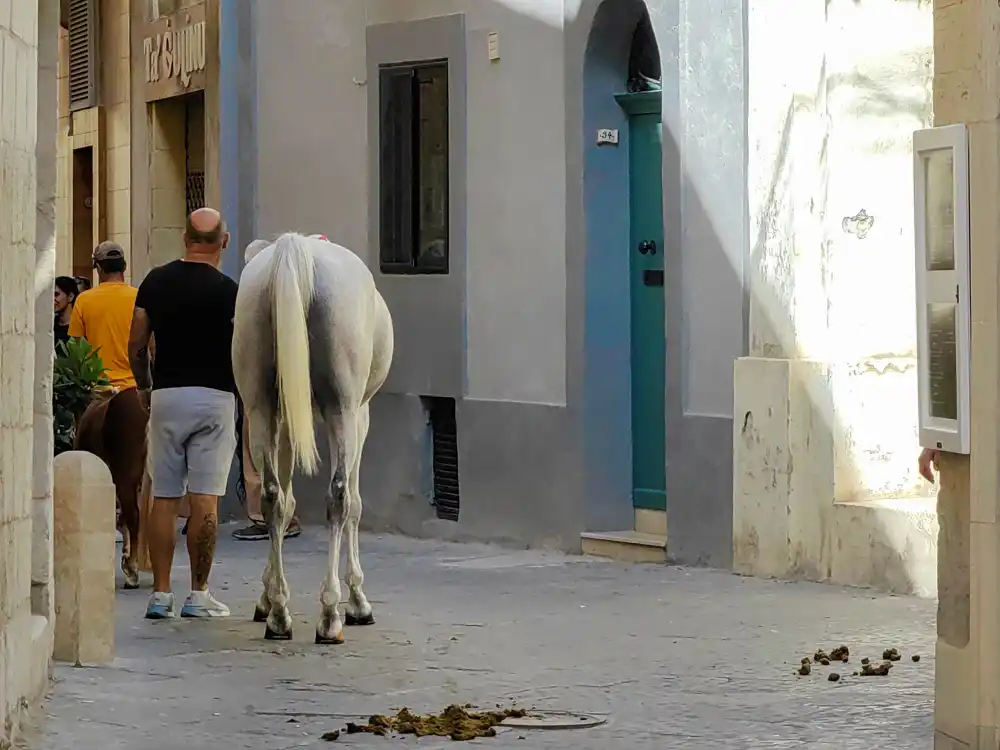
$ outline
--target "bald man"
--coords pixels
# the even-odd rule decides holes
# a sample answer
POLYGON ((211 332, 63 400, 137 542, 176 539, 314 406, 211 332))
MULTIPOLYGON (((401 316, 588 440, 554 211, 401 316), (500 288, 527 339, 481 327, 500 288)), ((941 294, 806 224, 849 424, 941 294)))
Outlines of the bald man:
POLYGON ((181 617, 228 617, 229 609, 211 595, 208 586, 218 531, 218 498, 225 493, 236 444, 236 394, 231 355, 237 284, 218 269, 230 238, 219 211, 203 207, 188 216, 184 233, 185 257, 151 270, 138 289, 129 342, 130 362, 138 387, 150 409, 149 433, 153 499, 147 533, 155 586, 145 614, 150 620, 175 617, 171 580, 178 508, 185 495, 191 505, 187 541, 191 572, 191 592, 180 611, 181 617), (155 335, 156 355, 150 372, 149 344, 155 335))

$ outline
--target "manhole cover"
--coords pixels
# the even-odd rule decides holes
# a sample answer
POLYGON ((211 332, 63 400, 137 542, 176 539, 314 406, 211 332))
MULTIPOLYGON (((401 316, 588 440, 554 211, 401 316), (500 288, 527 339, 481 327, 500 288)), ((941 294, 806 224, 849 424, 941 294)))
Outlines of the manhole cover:
POLYGON ((607 718, 583 714, 564 712, 547 712, 531 714, 520 718, 512 717, 505 719, 500 726, 513 728, 559 730, 589 728, 601 725, 607 722, 607 718))

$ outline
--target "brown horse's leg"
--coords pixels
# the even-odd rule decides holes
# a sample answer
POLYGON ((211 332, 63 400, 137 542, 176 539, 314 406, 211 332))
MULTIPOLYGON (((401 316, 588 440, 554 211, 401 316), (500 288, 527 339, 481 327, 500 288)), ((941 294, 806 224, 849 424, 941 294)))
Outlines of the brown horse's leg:
POLYGON ((139 573, 137 559, 139 544, 140 514, 139 509, 139 486, 126 482, 117 490, 121 501, 123 523, 130 543, 127 550, 123 548, 121 567, 125 580, 124 585, 126 589, 139 589, 139 573))
POLYGON ((140 509, 139 514, 139 534, 135 556, 137 561, 138 568, 141 572, 152 573, 152 565, 149 552, 147 533, 149 516, 152 508, 152 496, 151 479, 148 471, 144 471, 139 498, 140 509))
POLYGON ((145 442, 148 417, 135 389, 126 389, 114 396, 110 401, 104 423, 102 435, 106 454, 106 460, 111 470, 121 508, 122 519, 128 538, 128 546, 123 545, 121 568, 125 578, 125 588, 134 589, 139 587, 139 569, 138 562, 140 522, 139 496, 145 467, 145 442))

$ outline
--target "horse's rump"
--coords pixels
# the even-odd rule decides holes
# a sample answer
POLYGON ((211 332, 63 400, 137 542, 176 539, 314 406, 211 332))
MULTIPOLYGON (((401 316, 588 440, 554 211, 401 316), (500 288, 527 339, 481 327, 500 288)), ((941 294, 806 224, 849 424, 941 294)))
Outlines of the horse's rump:
POLYGON ((76 426, 73 449, 92 453, 104 459, 103 432, 107 411, 111 401, 116 393, 110 390, 96 392, 81 416, 76 426))

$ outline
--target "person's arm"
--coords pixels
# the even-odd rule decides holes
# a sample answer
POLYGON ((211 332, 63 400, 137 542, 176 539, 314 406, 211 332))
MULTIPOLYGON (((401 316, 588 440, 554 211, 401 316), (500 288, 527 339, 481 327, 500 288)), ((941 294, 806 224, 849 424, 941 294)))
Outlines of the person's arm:
POLYGON ((935 484, 935 473, 938 468, 938 461, 940 453, 937 449, 924 448, 921 453, 918 460, 919 472, 924 479, 932 484, 935 484))
POLYGON ((150 344, 152 333, 150 321, 145 309, 135 306, 133 313, 128 346, 130 366, 138 389, 142 391, 148 391, 152 386, 152 378, 150 368, 150 344))
POLYGON ((73 308, 67 334, 70 338, 86 338, 86 330, 82 311, 81 298, 77 298, 73 308))

